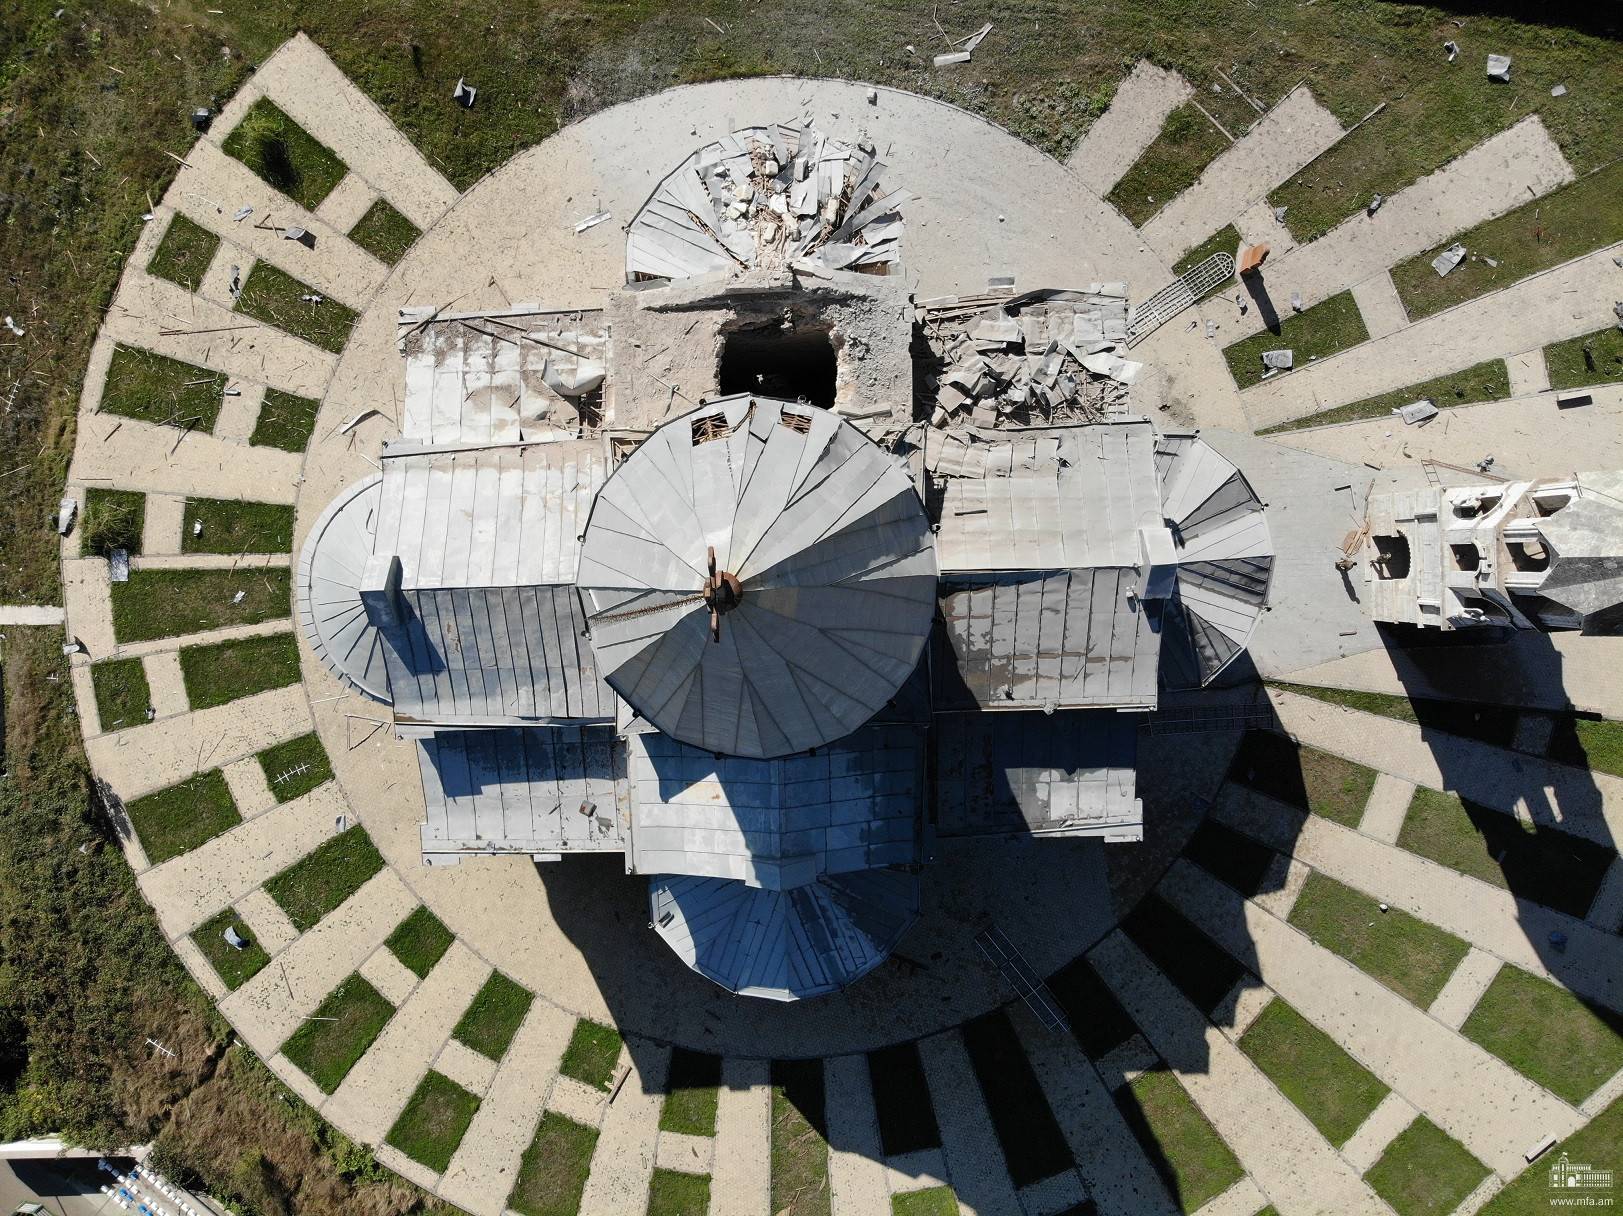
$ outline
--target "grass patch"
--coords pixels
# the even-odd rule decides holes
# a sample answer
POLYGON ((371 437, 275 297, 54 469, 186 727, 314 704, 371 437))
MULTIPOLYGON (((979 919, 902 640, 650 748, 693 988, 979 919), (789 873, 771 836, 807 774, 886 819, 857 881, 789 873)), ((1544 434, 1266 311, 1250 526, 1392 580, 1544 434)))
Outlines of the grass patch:
POLYGON ((1501 747, 1511 747, 1522 711, 1513 707, 1489 705, 1476 702, 1414 699, 1398 695, 1292 684, 1269 680, 1270 688, 1310 697, 1328 703, 1417 725, 1426 730, 1435 730, 1501 747))
MULTIPOLYGON (((1174 263, 1173 269, 1176 274, 1182 275, 1215 254, 1226 253, 1238 259, 1237 252, 1242 243, 1240 235, 1235 227, 1231 224, 1224 227, 1201 244, 1190 251, 1174 263)), ((1234 286, 1238 281, 1236 276, 1232 275, 1227 279, 1207 290, 1206 295, 1234 286)))
POLYGON ((1548 1167, 1566 1154, 1572 1164, 1591 1164, 1601 1168, 1614 1168, 1611 1164, 1623 1159, 1623 1099, 1619 1099, 1607 1107, 1586 1125, 1548 1150, 1544 1156, 1506 1185, 1482 1210, 1482 1216, 1549 1216, 1551 1195, 1548 1167))
POLYGON ((892 1216, 959 1216, 960 1210, 955 1194, 950 1186, 937 1186, 893 1195, 891 1201, 892 1216))
POLYGON ((1377 900, 1315 871, 1311 873, 1289 916, 1289 921, 1320 945, 1341 956, 1423 1009, 1429 1007, 1469 948, 1465 942, 1394 907, 1381 913, 1377 900))
POLYGON ((1365 1176, 1365 1180, 1401 1216, 1448 1216, 1490 1172, 1465 1147, 1447 1135, 1423 1115, 1418 1115, 1412 1124, 1397 1136, 1365 1176))
POLYGON ((206 369, 146 350, 119 345, 114 350, 98 411, 151 423, 212 432, 220 410, 228 377, 223 373, 206 369))
POLYGON ((1391 269, 1392 279, 1411 322, 1510 285, 1530 275, 1584 255, 1623 238, 1623 159, 1512 211, 1456 235, 1391 269), (1457 242, 1465 245, 1469 256, 1450 273, 1440 278, 1429 264, 1439 252, 1457 242), (1491 267, 1484 258, 1492 258, 1498 264, 1491 267))
POLYGON ((191 708, 195 710, 221 705, 238 698, 297 683, 301 677, 296 639, 291 632, 182 648, 179 652, 183 681, 191 708))
POLYGON ((1318 749, 1301 745, 1279 733, 1255 729, 1245 734, 1228 771, 1228 778, 1277 800, 1354 828, 1360 822, 1377 775, 1373 770, 1318 749))
POLYGON ((342 353, 358 315, 354 310, 317 292, 313 288, 262 259, 255 263, 243 285, 235 307, 238 312, 262 321, 311 344, 333 353, 342 353), (319 302, 303 298, 319 295, 319 302))
POLYGON ((828 1148, 823 1066, 821 1059, 771 1062, 771 1109, 770 1210, 777 1216, 830 1216, 831 1200, 828 1177, 828 1148))
POLYGON ((1623 1066, 1623 1015, 1588 1004, 1568 990, 1507 964, 1503 966, 1462 1027, 1461 1033, 1569 1103, 1577 1106, 1623 1066))
POLYGON ((103 661, 92 665, 91 672, 101 730, 107 732, 147 722, 147 711, 151 705, 150 691, 142 662, 138 657, 103 661))
POLYGON ((978 1081, 1011 1178, 1017 1189, 1072 1168, 1076 1164, 1015 1030, 1001 1009, 966 1022, 961 1029, 968 1056, 978 1081))
POLYGON ((209 499, 188 499, 185 509, 182 533, 182 551, 186 553, 239 554, 281 554, 290 552, 293 532, 294 510, 292 506, 248 501, 209 499), (202 527, 199 534, 195 526, 200 522, 202 527))
POLYGON ((939 1146, 941 1138, 920 1056, 916 1043, 908 1042, 869 1052, 866 1057, 883 1152, 888 1158, 939 1146))
POLYGON ((450 946, 455 937, 426 906, 418 906, 387 938, 385 944, 400 962, 420 978, 425 978, 450 946))
POLYGON ((356 825, 326 841, 306 856, 265 883, 266 889, 288 916, 299 933, 307 930, 340 905, 383 867, 383 860, 362 826, 356 825))
POLYGON ((269 956, 255 936, 233 910, 228 908, 194 930, 191 935, 192 940, 228 989, 235 990, 254 976, 268 964, 269 956), (242 949, 233 948, 223 937, 228 926, 249 943, 242 949))
POLYGON ((328 756, 317 735, 312 732, 285 741, 257 753, 257 758, 271 791, 279 803, 292 801, 332 779, 333 773, 328 756))
POLYGON ((1248 898, 1262 893, 1276 863, 1277 854, 1267 846, 1208 818, 1201 823, 1185 848, 1183 856, 1248 898))
POLYGON ((656 1168, 650 1180, 647 1216, 707 1216, 710 1199, 710 1177, 656 1168))
POLYGON ((662 1131, 698 1136, 715 1136, 722 1057, 677 1047, 673 1051, 668 1075, 667 1092, 662 1105, 659 1126, 662 1131))
POLYGON ((220 238, 182 214, 175 213, 147 268, 149 274, 168 280, 192 292, 196 292, 220 245, 220 238))
POLYGON ((1136 1024, 1127 1014, 1113 993, 1082 955, 1048 977, 1047 982, 1051 992, 1070 1023, 1072 1033, 1083 1050, 1091 1059, 1097 1060, 1127 1041, 1137 1030, 1136 1024))
POLYGON ((1136 227, 1141 226, 1177 195, 1196 181, 1209 163, 1231 143, 1193 103, 1185 103, 1171 112, 1156 137, 1108 194, 1105 200, 1117 208, 1136 227))
POLYGON ((126 803, 125 810, 150 863, 155 865, 195 848, 242 821, 220 769, 211 769, 178 784, 126 803))
POLYGON ((1559 718, 1547 754, 1550 759, 1577 767, 1623 776, 1623 723, 1580 716, 1559 718))
POLYGON ((420 234, 420 230, 385 199, 379 197, 348 233, 349 239, 381 261, 391 266, 397 263, 420 234))
POLYGON ((533 1141, 524 1154, 508 1206, 525 1216, 576 1216, 598 1138, 597 1130, 574 1122, 555 1112, 547 1111, 542 1117, 533 1141))
POLYGON ((224 570, 220 569, 150 569, 132 571, 128 581, 111 586, 112 612, 115 635, 120 643, 138 642, 234 626, 250 625, 291 615, 289 569, 224 570), (241 602, 232 602, 239 591, 244 594, 241 602))
POLYGON ((319 401, 274 389, 267 389, 249 443, 255 446, 268 446, 295 453, 303 453, 313 432, 319 408, 319 401))
POLYGON ((444 1172, 480 1105, 479 1098, 440 1073, 431 1070, 417 1088, 386 1136, 386 1143, 438 1174, 444 1172))
POLYGON ((109 557, 114 550, 124 549, 132 556, 142 553, 146 496, 143 492, 95 488, 85 490, 84 512, 81 527, 81 552, 86 556, 109 557))
POLYGON ((283 1045, 280 1051, 326 1093, 333 1093, 375 1040, 394 1013, 394 1007, 359 974, 352 974, 324 1000, 311 1017, 305 1020, 283 1045))
POLYGON ((1508 368, 1502 359, 1491 359, 1458 371, 1265 428, 1256 434, 1264 435, 1379 417, 1390 418, 1392 410, 1423 398, 1429 399, 1440 409, 1505 399, 1510 396, 1508 368))
POLYGON ((1283 1000, 1272 999, 1239 1040, 1239 1046, 1335 1147, 1343 1146, 1386 1095, 1388 1088, 1329 1037, 1283 1000))
POLYGON ((262 179, 307 210, 314 210, 348 172, 344 162, 266 98, 258 99, 222 143, 222 151, 244 163, 262 179))
POLYGON ((1237 1182, 1244 1172, 1236 1158, 1170 1071, 1155 1069, 1115 1091, 1114 1100, 1134 1137, 1184 1213, 1192 1213, 1237 1182))
POLYGON ((620 1053, 621 1039, 616 1029, 585 1019, 579 1019, 576 1024, 560 1066, 560 1072, 595 1088, 607 1091, 620 1053))
MULTIPOLYGON (((462 1016, 453 1032, 455 1038, 494 1061, 501 1060, 529 1009, 534 997, 529 991, 499 972, 493 972, 462 1016)), ((578 1022, 570 1047, 573 1052, 582 1026, 595 1024, 578 1022)), ((607 1066, 610 1072, 618 1055, 618 1035, 611 1031, 614 1036, 615 1054, 607 1066)), ((568 1074, 569 1057, 567 1052, 561 1070, 568 1074)), ((598 1087, 607 1089, 606 1081, 598 1087)))
POLYGON ((1609 326, 1598 331, 1546 346, 1543 351, 1551 389, 1564 390, 1623 381, 1623 332, 1615 326, 1609 326))
POLYGON ((1345 291, 1311 306, 1299 313, 1290 311, 1288 301, 1282 302, 1284 310, 1273 327, 1224 348, 1223 354, 1237 386, 1244 389, 1260 383, 1268 369, 1263 366, 1261 356, 1266 350, 1293 349, 1295 369, 1300 369, 1315 359, 1322 359, 1367 340, 1369 334, 1350 291, 1345 291))
POLYGON ((1157 895, 1150 895, 1141 900, 1121 925, 1134 942, 1167 977, 1202 1013, 1211 1016, 1240 981, 1249 975, 1246 968, 1157 895))
POLYGON ((1584 919, 1616 851, 1546 825, 1525 826, 1515 815, 1488 808, 1453 793, 1417 788, 1397 840, 1401 847, 1531 901, 1584 919))

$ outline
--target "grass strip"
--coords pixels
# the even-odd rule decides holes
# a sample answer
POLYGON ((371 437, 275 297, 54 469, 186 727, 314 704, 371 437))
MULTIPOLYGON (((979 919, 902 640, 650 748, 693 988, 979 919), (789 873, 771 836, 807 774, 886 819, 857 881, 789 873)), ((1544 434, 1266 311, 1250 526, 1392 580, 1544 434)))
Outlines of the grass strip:
POLYGON ((317 400, 274 389, 267 389, 249 443, 254 446, 268 446, 295 453, 303 453, 313 432, 319 408, 317 400))
POLYGON ((1543 353, 1551 389, 1564 390, 1614 383, 1623 381, 1623 332, 1614 325, 1600 330, 1546 346, 1543 353))
POLYGON ((1273 731, 1251 730, 1244 736, 1228 771, 1229 779, 1285 803, 1354 828, 1360 822, 1376 778, 1375 771, 1342 758, 1299 743, 1273 731))
POLYGON ((481 1103, 479 1098, 442 1074, 431 1070, 418 1086, 386 1136, 386 1143, 438 1174, 444 1172, 481 1103))
POLYGON ((1231 955, 1216 944, 1157 894, 1143 898, 1123 922, 1123 927, 1134 942, 1183 994, 1204 1014, 1211 1016, 1249 972, 1231 955))
POLYGON ((352 974, 338 986, 283 1044, 281 1052, 327 1094, 333 1093, 375 1040, 394 1013, 394 1007, 359 974, 352 974))
POLYGON ((269 324, 293 336, 332 353, 342 353, 359 313, 345 305, 329 298, 268 262, 262 260, 255 263, 243 285, 235 306, 238 312, 269 324))
POLYGON ((952 1187, 942 1185, 893 1195, 891 1201, 892 1216, 959 1216, 960 1208, 952 1187))
POLYGON ((650 1180, 647 1216, 707 1216, 710 1200, 710 1180, 709 1176, 656 1168, 650 1180))
POLYGON ((199 498, 188 500, 185 507, 181 541, 182 552, 188 553, 237 554, 284 554, 290 551, 293 531, 294 511, 293 506, 249 501, 199 498))
POLYGON ((138 657, 103 661, 92 665, 91 672, 101 730, 105 733, 146 722, 151 700, 150 690, 142 662, 138 657))
POLYGON ((577 1123, 555 1112, 549 1111, 543 1114, 534 1138, 523 1156, 508 1206, 523 1216, 577 1216, 598 1138, 597 1130, 577 1123))
POLYGON ((1439 731, 1501 747, 1511 747, 1522 711, 1512 707, 1470 702, 1407 697, 1399 695, 1267 681, 1268 687, 1313 698, 1324 702, 1413 724, 1428 730, 1439 731))
POLYGON ((84 511, 81 523, 81 552, 86 556, 109 557, 114 550, 123 549, 132 556, 142 553, 146 494, 139 492, 89 487, 85 492, 84 511))
POLYGON ((867 1053, 867 1062, 883 1152, 889 1157, 940 1147, 941 1138, 917 1044, 906 1042, 867 1053))
POLYGON ((221 146, 223 151, 245 164, 262 179, 307 210, 314 210, 348 172, 343 160, 309 134, 269 99, 260 98, 252 104, 240 123, 226 137, 221 146))
POLYGON ((1237 386, 1242 390, 1260 383, 1269 369, 1263 365, 1261 356, 1266 351, 1289 348, 1294 354, 1294 369, 1303 368, 1315 359, 1323 359, 1367 340, 1369 335, 1351 292, 1345 290, 1297 313, 1289 311, 1289 304, 1270 328, 1224 348, 1223 354, 1237 386))
POLYGON ((980 1087, 1011 1178, 1018 1189, 1074 1167, 1075 1161, 1044 1094, 1030 1062, 1006 1013, 1000 1009, 966 1022, 960 1029, 970 1061, 980 1087))
POLYGON ((220 238, 178 211, 172 218, 147 268, 150 274, 165 279, 195 293, 220 246, 220 238))
POLYGON ((317 735, 312 732, 285 741, 257 753, 257 759, 271 791, 279 803, 292 801, 332 779, 333 771, 327 754, 317 735))
POLYGON ((235 990, 250 979, 268 964, 269 956, 255 936, 233 910, 228 908, 195 929, 190 936, 195 944, 228 989, 235 990), (223 936, 229 927, 248 944, 241 950, 229 944, 223 936))
POLYGON ((326 841, 306 856, 265 883, 266 890, 287 914, 297 930, 302 932, 312 927, 347 899, 383 867, 383 860, 362 826, 356 825, 326 841))
POLYGON ((216 768, 196 775, 183 782, 133 800, 126 804, 125 809, 149 862, 155 865, 195 848, 242 821, 221 771, 216 768))
POLYGON ((821 1059, 771 1062, 770 1211, 776 1216, 830 1216, 831 1198, 828 1176, 828 1148, 823 1066, 821 1059))
POLYGON ((1244 1172, 1237 1159, 1170 1071, 1157 1067, 1115 1091, 1114 1100, 1126 1123, 1182 1212, 1192 1214, 1240 1179, 1244 1172))
POLYGON ((1461 1033, 1544 1087, 1575 1106, 1586 1099, 1623 1066, 1623 1014, 1588 1003, 1566 989, 1508 964, 1502 967, 1461 1028, 1461 1033))
POLYGON ((1326 1034, 1280 998, 1273 999, 1240 1038, 1239 1046, 1335 1147, 1342 1147, 1387 1094, 1389 1089, 1326 1034))
POLYGON ((146 422, 211 432, 218 418, 228 377, 224 374, 145 350, 121 345, 114 348, 98 411, 146 422))
POLYGON ((1465 1148, 1420 1114, 1407 1128, 1399 1134, 1365 1175, 1366 1182, 1401 1216, 1445 1216, 1454 1211, 1490 1171, 1465 1148))
POLYGON ((467 1046, 495 1061, 501 1060, 529 1009, 534 997, 529 991, 499 972, 493 972, 463 1014, 453 1032, 454 1037, 467 1046))
POLYGON ((298 683, 300 672, 296 640, 291 631, 204 645, 184 647, 179 652, 183 681, 191 708, 195 710, 217 706, 239 698, 298 683))
POLYGON ((1623 723, 1584 716, 1559 717, 1547 753, 1548 758, 1565 764, 1623 776, 1623 723))
POLYGON ((1265 435, 1380 417, 1390 418, 1393 410, 1420 399, 1430 399, 1438 409, 1502 400, 1511 396, 1508 369, 1503 359, 1491 359, 1461 370, 1262 429, 1256 434, 1265 435))
POLYGON ((695 1136, 715 1136, 722 1057, 676 1046, 673 1051, 667 1082, 667 1093, 662 1105, 659 1124, 660 1130, 695 1136))
POLYGON ((586 1019, 578 1019, 560 1065, 560 1072, 594 1088, 607 1091, 619 1058, 622 1042, 617 1029, 586 1019))
POLYGON ((1176 196, 1195 182, 1209 163, 1230 146, 1230 142, 1193 103, 1185 103, 1170 113, 1156 137, 1106 196, 1106 201, 1117 208, 1135 227, 1140 227, 1176 196))
POLYGON ((419 906, 390 934, 385 943, 398 960, 420 978, 425 978, 450 946, 455 937, 451 933, 427 906, 419 906))
POLYGON ((226 570, 222 569, 167 569, 134 570, 127 582, 112 584, 111 591, 114 631, 119 643, 130 643, 230 627, 251 625, 291 615, 289 569, 226 570))
POLYGON ((420 235, 420 230, 385 199, 379 197, 348 233, 349 239, 381 261, 391 266, 395 265, 420 235))

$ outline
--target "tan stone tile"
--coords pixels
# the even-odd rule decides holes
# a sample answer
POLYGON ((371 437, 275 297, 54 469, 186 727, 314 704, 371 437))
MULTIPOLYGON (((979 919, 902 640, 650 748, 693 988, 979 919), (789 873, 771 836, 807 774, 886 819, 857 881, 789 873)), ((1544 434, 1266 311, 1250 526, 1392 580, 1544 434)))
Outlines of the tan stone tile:
POLYGON ((401 963, 387 947, 383 946, 373 953, 359 968, 359 973, 388 1000, 397 1007, 404 1003, 419 981, 418 977, 401 963))
POLYGON ((482 1097, 488 1089, 497 1071, 497 1064, 479 1052, 472 1050, 455 1038, 446 1041, 434 1063, 435 1069, 471 1092, 482 1097))

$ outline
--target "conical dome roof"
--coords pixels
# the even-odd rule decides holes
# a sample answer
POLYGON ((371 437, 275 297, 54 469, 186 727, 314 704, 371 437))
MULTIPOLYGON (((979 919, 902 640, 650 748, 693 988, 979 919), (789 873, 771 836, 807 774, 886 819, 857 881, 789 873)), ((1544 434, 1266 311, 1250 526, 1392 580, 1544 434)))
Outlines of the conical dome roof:
POLYGON ((938 575, 929 521, 906 470, 853 427, 821 408, 743 395, 720 399, 661 427, 612 475, 596 499, 583 541, 578 576, 598 665, 610 685, 648 722, 674 738, 715 753, 763 758, 804 751, 851 733, 881 709, 914 670, 932 624, 938 575))

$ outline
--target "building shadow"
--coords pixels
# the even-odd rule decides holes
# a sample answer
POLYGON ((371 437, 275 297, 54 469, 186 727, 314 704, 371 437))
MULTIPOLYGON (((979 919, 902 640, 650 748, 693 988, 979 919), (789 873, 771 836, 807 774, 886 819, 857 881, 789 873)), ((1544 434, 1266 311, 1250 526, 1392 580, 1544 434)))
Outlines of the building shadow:
POLYGON ((1268 291, 1263 270, 1259 268, 1256 272, 1240 276, 1240 280, 1251 299, 1268 332, 1278 335, 1282 332, 1280 316, 1268 291))

